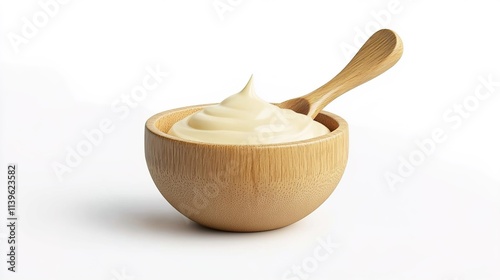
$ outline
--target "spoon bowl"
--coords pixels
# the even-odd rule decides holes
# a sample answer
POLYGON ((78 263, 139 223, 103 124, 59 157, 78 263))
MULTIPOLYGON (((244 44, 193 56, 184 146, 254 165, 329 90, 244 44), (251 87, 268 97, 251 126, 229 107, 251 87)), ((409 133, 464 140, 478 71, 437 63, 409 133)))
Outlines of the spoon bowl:
POLYGON ((202 225, 220 230, 245 232, 271 230, 292 224, 308 215, 323 203, 335 189, 346 167, 348 151, 348 124, 340 117, 322 110, 328 103, 349 90, 383 73, 398 61, 402 53, 402 42, 392 30, 383 29, 374 34, 340 73, 324 85, 309 94, 277 104, 280 108, 287 108, 309 116, 327 127, 331 131, 324 135, 306 140, 278 144, 240 145, 212 144, 181 139, 167 134, 174 123, 208 106, 202 105, 170 110, 153 116, 146 122, 145 139, 145 150, 146 160, 150 174, 158 189, 167 201, 176 209, 190 219, 202 225))

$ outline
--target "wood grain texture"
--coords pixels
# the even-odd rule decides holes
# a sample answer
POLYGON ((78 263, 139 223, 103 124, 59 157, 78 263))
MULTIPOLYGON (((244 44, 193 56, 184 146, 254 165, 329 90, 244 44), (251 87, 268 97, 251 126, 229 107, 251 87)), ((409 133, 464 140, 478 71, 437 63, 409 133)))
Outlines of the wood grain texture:
POLYGON ((172 125, 179 120, 207 106, 201 105, 165 111, 154 116, 147 121, 145 131, 145 154, 149 171, 158 189, 169 203, 188 218, 202 225, 220 230, 244 232, 271 230, 289 225, 307 216, 326 200, 338 184, 346 167, 348 152, 348 125, 342 118, 327 112, 320 113, 316 119, 333 131, 329 134, 309 140, 281 144, 259 145, 221 145, 186 141, 166 134, 172 125))
POLYGON ((285 101, 277 105, 282 108, 288 108, 300 113, 308 115, 313 118, 329 103, 344 93, 370 80, 383 73, 397 63, 401 57, 403 52, 403 45, 401 39, 394 31, 386 29, 382 29, 372 35, 353 58, 339 74, 322 86, 310 93, 304 96, 285 101))

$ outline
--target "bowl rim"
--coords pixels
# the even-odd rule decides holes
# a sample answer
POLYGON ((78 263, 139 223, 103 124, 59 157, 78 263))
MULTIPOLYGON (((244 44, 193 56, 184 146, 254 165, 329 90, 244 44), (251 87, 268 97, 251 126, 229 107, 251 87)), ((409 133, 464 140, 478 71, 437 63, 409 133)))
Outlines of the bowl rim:
POLYGON ((156 125, 159 120, 165 115, 178 111, 200 108, 201 109, 209 106, 216 105, 216 103, 211 103, 209 104, 203 104, 180 107, 160 112, 148 118, 145 125, 146 128, 149 132, 173 142, 184 143, 210 147, 234 147, 257 148, 280 147, 285 147, 310 144, 326 141, 328 139, 337 137, 345 133, 348 129, 348 124, 342 117, 324 110, 319 113, 335 120, 338 124, 337 128, 324 135, 308 139, 296 141, 280 143, 262 144, 225 144, 213 143, 189 140, 168 134, 160 130, 156 125))

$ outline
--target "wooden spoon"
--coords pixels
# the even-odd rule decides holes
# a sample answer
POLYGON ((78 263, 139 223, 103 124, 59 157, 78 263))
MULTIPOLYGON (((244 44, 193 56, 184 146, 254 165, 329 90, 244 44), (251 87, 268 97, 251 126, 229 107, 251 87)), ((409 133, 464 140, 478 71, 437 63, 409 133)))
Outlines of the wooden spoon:
POLYGON ((282 108, 287 108, 299 113, 307 115, 314 119, 319 112, 329 103, 344 93, 368 81, 381 74, 393 66, 399 60, 402 55, 403 49, 402 41, 396 33, 388 29, 382 29, 373 34, 364 44, 353 58, 341 72, 325 84, 312 92, 304 96, 285 101, 276 105, 282 108))

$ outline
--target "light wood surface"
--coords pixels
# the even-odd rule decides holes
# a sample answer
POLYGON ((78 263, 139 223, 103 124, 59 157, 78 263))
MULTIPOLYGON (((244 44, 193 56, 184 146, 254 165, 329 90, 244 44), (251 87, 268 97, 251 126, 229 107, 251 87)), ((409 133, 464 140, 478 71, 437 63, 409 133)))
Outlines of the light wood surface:
POLYGON ((181 140, 166 133, 175 122, 205 107, 205 105, 176 109, 160 113, 150 118, 146 123, 145 136, 145 152, 147 164, 151 175, 158 189, 169 203, 180 212, 197 223, 220 230, 244 232, 271 230, 289 225, 307 216, 326 200, 338 184, 346 165, 348 153, 348 125, 342 118, 327 112, 320 113, 316 119, 333 131, 323 136, 308 140, 281 144, 259 145, 223 145, 203 143, 181 140))
POLYGON ((324 85, 312 92, 304 96, 283 102, 277 105, 282 108, 288 108, 300 113, 308 115, 313 118, 328 104, 336 98, 346 92, 366 82, 383 73, 394 65, 399 60, 402 55, 403 49, 402 41, 394 31, 386 29, 382 29, 372 35, 348 64, 340 73, 324 85))

